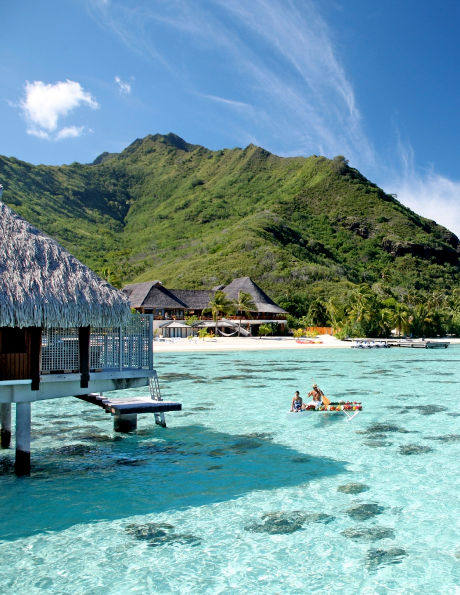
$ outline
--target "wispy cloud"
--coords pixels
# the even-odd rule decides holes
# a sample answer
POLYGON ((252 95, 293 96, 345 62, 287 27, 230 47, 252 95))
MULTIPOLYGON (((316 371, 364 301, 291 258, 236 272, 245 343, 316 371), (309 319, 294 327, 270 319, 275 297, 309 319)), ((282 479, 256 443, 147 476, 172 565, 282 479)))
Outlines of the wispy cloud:
POLYGON ((230 106, 235 108, 252 109, 252 107, 250 104, 243 102, 214 95, 209 94, 199 93, 200 96, 215 102, 230 106))
POLYGON ((267 60, 256 59, 251 52, 245 60, 246 47, 242 51, 239 43, 234 51, 254 78, 267 93, 267 98, 277 111, 284 106, 287 110, 283 125, 298 138, 299 123, 305 131, 299 138, 310 152, 316 152, 320 147, 325 154, 344 153, 353 160, 359 155, 360 160, 368 165, 374 163, 374 150, 362 129, 361 115, 356 105, 352 84, 348 79, 335 51, 332 34, 313 2, 307 0, 302 2, 271 0, 254 0, 250 3, 233 0, 217 0, 218 4, 236 18, 239 28, 250 30, 263 42, 276 61, 271 67, 267 67, 267 60))
POLYGON ((76 127, 78 126, 68 126, 70 127, 65 127, 58 131, 55 137, 57 141, 68 138, 75 138, 81 136, 85 130, 85 126, 76 127))
POLYGON ((19 107, 27 123, 27 133, 36 137, 51 140, 59 140, 59 139, 79 136, 83 131, 83 127, 72 126, 57 130, 60 119, 68 115, 72 111, 80 106, 87 106, 93 109, 97 109, 99 105, 89 92, 85 91, 77 81, 66 80, 52 84, 47 84, 41 81, 26 82, 23 97, 19 103, 19 107))
POLYGON ((125 95, 129 95, 131 92, 131 85, 128 81, 123 81, 119 76, 115 76, 114 81, 118 87, 119 89, 120 94, 125 95))
MULTIPOLYGON (((135 7, 123 5, 108 11, 91 12, 108 27, 131 49, 155 60, 159 59, 179 78, 183 73, 170 57, 170 48, 161 44, 156 33, 158 27, 169 28, 178 35, 188 37, 187 43, 200 47, 205 47, 222 58, 220 65, 238 78, 243 97, 253 100, 232 103, 236 107, 244 103, 256 104, 257 108, 251 116, 253 126, 268 129, 276 139, 288 138, 298 151, 306 153, 345 154, 354 162, 358 157, 367 164, 374 162, 374 151, 362 129, 360 113, 356 105, 353 88, 337 58, 332 39, 332 34, 312 1, 254 0, 250 3, 239 0, 212 0, 208 3, 197 3, 190 0, 172 0, 166 3, 156 0, 137 3, 135 7)), ((212 89, 195 88, 191 91, 218 102, 227 101, 212 89)), ((254 129, 253 134, 261 135, 254 129)))
POLYGON ((405 205, 423 216, 433 220, 453 231, 460 237, 460 180, 455 181, 437 173, 431 168, 421 171, 416 167, 415 153, 409 142, 403 142, 399 137, 398 142, 398 152, 401 164, 400 171, 393 172, 392 179, 385 185, 388 192, 396 192, 400 201, 405 205))
MULTIPOLYGON (((237 112, 231 126, 237 142, 250 138, 269 149, 284 155, 308 154, 345 155, 355 167, 386 181, 384 188, 397 192, 400 200, 409 207, 455 230, 460 231, 459 183, 429 170, 421 171, 415 167, 410 147, 405 153, 399 146, 400 162, 390 170, 385 164, 388 160, 375 149, 367 133, 355 95, 352 78, 345 70, 332 31, 321 14, 321 4, 312 0, 212 0, 203 3, 192 0, 139 0, 134 4, 115 3, 97 9, 91 1, 90 13, 104 26, 110 30, 131 50, 157 65, 161 63, 176 80, 183 90, 206 100, 233 108, 237 112), (207 62, 208 75, 198 82, 191 75, 194 51, 207 53, 214 59, 207 62), (188 47, 190 51, 177 62, 172 50, 176 43, 179 48, 188 47), (235 99, 227 97, 233 83, 235 99), (226 81, 223 93, 222 80, 226 81)), ((399 151, 396 140, 393 153, 399 151)))
POLYGON ((33 128, 27 128, 26 131, 28 135, 34 136, 38 138, 49 140, 51 139, 51 135, 47 132, 44 130, 31 127, 33 128))

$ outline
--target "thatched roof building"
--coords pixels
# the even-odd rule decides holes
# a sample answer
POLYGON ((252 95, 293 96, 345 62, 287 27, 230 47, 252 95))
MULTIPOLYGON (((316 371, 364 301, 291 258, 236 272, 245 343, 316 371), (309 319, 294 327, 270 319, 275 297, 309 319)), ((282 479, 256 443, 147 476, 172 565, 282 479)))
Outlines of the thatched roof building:
POLYGON ((171 289, 170 291, 179 299, 186 304, 189 310, 201 310, 206 308, 209 304, 216 292, 212 290, 193 290, 171 289))
POLYGON ((175 315, 180 315, 180 310, 200 314, 202 310, 208 307, 217 290, 223 291, 229 298, 237 300, 240 292, 249 293, 253 298, 257 308, 256 312, 269 315, 283 315, 287 312, 280 307, 249 277, 236 278, 227 286, 222 285, 209 290, 198 290, 168 289, 163 286, 160 281, 153 281, 127 285, 123 289, 124 293, 128 296, 131 307, 143 311, 174 311, 175 315))
POLYGON ((258 312, 273 314, 286 314, 286 311, 276 304, 250 277, 242 277, 233 280, 230 284, 222 288, 222 291, 231 299, 237 300, 240 292, 249 293, 253 298, 258 312))
POLYGON ((126 285, 122 290, 128 297, 131 307, 142 310, 158 309, 179 310, 183 310, 188 307, 183 301, 170 290, 166 289, 159 281, 146 282, 126 285))
POLYGON ((0 201, 0 327, 55 327, 118 326, 124 323, 130 315, 129 301, 125 295, 100 278, 55 241, 28 223, 0 201))

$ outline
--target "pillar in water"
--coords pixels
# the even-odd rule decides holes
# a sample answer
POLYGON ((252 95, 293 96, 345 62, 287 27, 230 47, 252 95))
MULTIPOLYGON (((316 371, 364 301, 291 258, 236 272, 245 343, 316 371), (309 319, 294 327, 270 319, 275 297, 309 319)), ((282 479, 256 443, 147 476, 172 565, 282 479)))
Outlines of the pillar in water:
POLYGON ((31 402, 25 403, 16 403, 16 447, 15 470, 17 476, 30 475, 30 448, 31 426, 31 402))
POLYGON ((134 431, 137 429, 137 414, 126 414, 116 413, 114 416, 114 431, 119 432, 126 433, 134 431))
POLYGON ((11 441, 11 403, 4 403, 0 405, 1 429, 1 448, 9 448, 11 441))

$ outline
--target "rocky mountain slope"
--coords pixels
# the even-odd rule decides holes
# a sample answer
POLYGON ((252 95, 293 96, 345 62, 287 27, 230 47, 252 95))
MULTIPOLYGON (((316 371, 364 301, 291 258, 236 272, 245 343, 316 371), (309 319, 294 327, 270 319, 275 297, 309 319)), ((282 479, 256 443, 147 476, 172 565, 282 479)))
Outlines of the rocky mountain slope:
POLYGON ((0 157, 0 181, 5 187, 3 200, 24 217, 56 238, 84 262, 116 283, 160 278, 166 285, 187 288, 209 287, 228 282, 235 277, 249 275, 277 300, 294 296, 306 303, 317 297, 339 296, 357 284, 366 283, 377 292, 399 296, 412 291, 422 295, 437 289, 446 294, 459 284, 459 240, 453 233, 411 211, 348 165, 344 158, 339 156, 331 160, 319 156, 287 158, 278 157, 257 146, 213 151, 186 142, 174 134, 158 135, 138 139, 119 154, 104 153, 92 163, 57 166, 32 165, 14 158, 0 157))

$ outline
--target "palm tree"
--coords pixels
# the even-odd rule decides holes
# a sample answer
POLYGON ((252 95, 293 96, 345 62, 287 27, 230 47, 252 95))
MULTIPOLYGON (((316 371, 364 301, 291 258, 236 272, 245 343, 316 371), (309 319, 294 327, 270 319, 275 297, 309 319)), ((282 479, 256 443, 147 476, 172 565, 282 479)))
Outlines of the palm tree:
POLYGON ((98 273, 101 277, 105 279, 112 285, 117 288, 122 288, 122 283, 119 274, 113 269, 108 265, 106 265, 99 269, 98 273))
POLYGON ((388 336, 389 333, 392 327, 392 323, 394 319, 394 311, 389 308, 380 308, 378 315, 378 328, 380 332, 378 336, 388 336))
POLYGON ((312 323, 312 326, 323 326, 327 317, 327 312, 325 307, 323 303, 318 300, 314 300, 310 305, 308 309, 308 313, 307 315, 310 319, 312 323))
POLYGON ((373 295, 369 287, 365 285, 362 285, 354 291, 352 295, 352 304, 349 313, 350 317, 354 323, 358 325, 363 329, 365 328, 366 324, 372 322, 375 312, 375 295, 373 295))
POLYGON ((331 298, 326 303, 326 310, 328 317, 330 323, 333 328, 334 332, 341 330, 346 326, 348 316, 347 311, 347 307, 343 300, 338 301, 331 298))
POLYGON ((215 295, 210 301, 209 305, 201 312, 205 313, 210 312, 215 323, 215 333, 217 336, 218 323, 219 315, 229 315, 235 312, 235 305, 234 301, 229 298, 223 291, 216 291, 215 295))
POLYGON ((405 334, 409 331, 411 324, 411 317, 408 309, 405 304, 397 303, 393 312, 392 324, 398 331, 398 336, 401 336, 401 333, 405 334))
POLYGON ((236 299, 235 306, 236 312, 240 313, 239 325, 238 330, 238 336, 240 336, 241 326, 241 312, 248 316, 250 312, 257 311, 257 307, 251 294, 245 292, 239 291, 237 301, 236 299))

